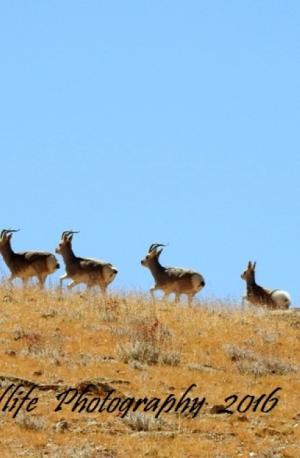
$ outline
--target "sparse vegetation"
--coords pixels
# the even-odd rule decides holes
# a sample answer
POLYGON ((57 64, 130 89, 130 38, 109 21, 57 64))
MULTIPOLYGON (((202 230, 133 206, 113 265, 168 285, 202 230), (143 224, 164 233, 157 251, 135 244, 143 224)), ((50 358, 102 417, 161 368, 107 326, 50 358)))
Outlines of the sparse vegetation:
POLYGON ((123 419, 124 423, 126 423, 132 430, 137 431, 143 431, 147 432, 152 431, 161 431, 164 427, 164 423, 161 419, 157 419, 150 415, 146 415, 141 413, 130 413, 128 416, 123 419))
POLYGON ((261 376, 271 374, 275 374, 284 375, 295 372, 299 371, 300 367, 286 362, 282 361, 275 357, 271 356, 266 357, 261 355, 259 355, 250 350, 244 348, 240 348, 233 345, 227 346, 227 351, 232 361, 236 362, 239 372, 246 374, 250 374, 256 376, 261 376))
POLYGON ((172 337, 167 327, 160 323, 157 318, 152 318, 148 317, 143 320, 139 319, 132 320, 129 324, 129 328, 127 332, 129 343, 125 345, 118 345, 118 354, 120 359, 127 363, 135 361, 144 364, 154 365, 156 364, 176 366, 180 363, 180 352, 169 349, 172 345, 172 337))
POLYGON ((47 422, 45 418, 40 416, 36 416, 30 415, 21 411, 19 415, 17 416, 15 421, 20 427, 25 429, 28 430, 37 431, 45 429, 47 426, 47 422))
POLYGON ((107 299, 94 292, 64 293, 54 290, 41 291, 37 288, 11 288, 3 284, 0 288, 1 321, 0 346, 2 369, 0 375, 1 393, 15 376, 36 383, 45 388, 38 390, 39 405, 33 413, 20 412, 14 420, 9 412, 0 412, 2 457, 29 457, 48 456, 60 458, 73 456, 114 458, 131 456, 182 457, 278 457, 291 458, 300 456, 300 384, 299 380, 300 338, 299 313, 290 311, 268 311, 257 308, 241 310, 234 304, 220 306, 220 301, 211 301, 190 307, 161 300, 153 302, 143 295, 133 294, 108 295, 107 299), (90 392, 89 397, 105 395, 110 388, 115 389, 115 396, 134 396, 142 399, 156 397, 163 399, 173 393, 178 399, 191 384, 195 384, 190 397, 206 398, 206 402, 196 419, 184 414, 165 412, 156 420, 152 412, 131 412, 123 418, 117 413, 79 413, 66 409, 54 413, 60 386, 79 387, 84 380, 89 380, 90 392), (248 394, 258 399, 260 395, 271 393, 276 387, 280 387, 277 406, 268 414, 250 409, 243 413, 236 411, 231 415, 224 413, 225 398, 234 393, 241 399, 248 394), (100 384, 92 381, 103 380, 100 384))

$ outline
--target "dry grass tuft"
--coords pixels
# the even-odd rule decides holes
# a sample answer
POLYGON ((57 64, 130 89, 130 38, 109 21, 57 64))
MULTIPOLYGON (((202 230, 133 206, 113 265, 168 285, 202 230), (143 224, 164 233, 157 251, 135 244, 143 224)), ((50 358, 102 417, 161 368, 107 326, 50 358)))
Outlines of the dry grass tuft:
POLYGON ((273 356, 269 357, 259 355, 252 351, 232 345, 228 345, 226 349, 232 361, 234 361, 240 373, 245 374, 250 374, 256 376, 262 376, 275 374, 282 375, 286 375, 291 373, 295 373, 299 371, 299 366, 282 361, 277 358, 273 356))
POLYGON ((18 425, 22 428, 26 429, 27 430, 36 431, 45 430, 47 427, 47 423, 48 423, 45 417, 39 416, 35 416, 25 413, 22 410, 18 415, 15 420, 18 425))
POLYGON ((155 417, 137 412, 139 413, 131 413, 127 415, 127 416, 123 418, 123 422, 129 426, 132 430, 137 431, 143 431, 147 432, 152 431, 162 431, 166 427, 166 423, 160 418, 156 419, 155 417))
POLYGON ((126 344, 122 344, 118 345, 117 352, 120 360, 129 363, 137 362, 142 364, 155 365, 159 364, 166 365, 177 366, 180 362, 181 357, 179 351, 173 351, 169 348, 172 346, 172 336, 167 327, 160 322, 157 318, 148 317, 145 319, 132 319, 128 325, 127 334, 129 342, 126 344))

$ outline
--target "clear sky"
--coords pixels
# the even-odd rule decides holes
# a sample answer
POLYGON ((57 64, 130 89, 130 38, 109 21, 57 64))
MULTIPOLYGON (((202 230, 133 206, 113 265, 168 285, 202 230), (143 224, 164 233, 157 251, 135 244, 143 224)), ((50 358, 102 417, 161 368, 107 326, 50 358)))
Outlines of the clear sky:
MULTIPOLYGON (((257 260, 257 281, 264 286, 289 290, 296 305, 300 305, 300 153, 299 148, 300 104, 300 2, 296 0, 227 0, 221 1, 137 0, 95 1, 63 0, 0 1, 0 40, 1 62, 0 81, 1 227, 17 227, 23 230, 12 238, 15 250, 38 249, 53 251, 64 229, 81 230, 74 238, 74 251, 81 256, 98 257, 112 262, 120 269, 113 288, 139 289, 147 290, 153 283, 149 272, 139 264, 152 242, 170 243, 161 257, 162 264, 194 268, 203 274, 208 284, 199 297, 239 298, 245 287, 240 275, 249 259, 257 260)), ((1 258, 0 272, 6 274, 7 270, 1 258)))

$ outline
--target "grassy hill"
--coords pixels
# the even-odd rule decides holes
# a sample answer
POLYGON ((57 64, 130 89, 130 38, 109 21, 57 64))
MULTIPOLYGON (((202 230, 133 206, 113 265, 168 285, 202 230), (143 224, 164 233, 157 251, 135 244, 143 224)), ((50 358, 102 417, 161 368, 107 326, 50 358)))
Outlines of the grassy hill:
POLYGON ((39 398, 32 412, 25 412, 25 402, 17 415, 13 418, 19 397, 15 393, 16 405, 10 400, 11 412, 2 410, 8 397, 0 398, 1 451, 3 457, 145 457, 271 457, 300 457, 300 313, 296 311, 267 311, 255 308, 243 311, 212 303, 201 303, 189 308, 186 304, 174 304, 158 300, 154 303, 142 295, 112 295, 105 299, 98 295, 52 291, 12 289, 2 285, 0 289, 1 324, 0 335, 1 371, 1 396, 12 384, 16 387, 23 382, 24 390, 29 390, 33 381, 37 386, 31 396, 39 398), (114 412, 72 411, 73 401, 56 411, 59 403, 57 396, 72 388, 92 402, 90 408, 111 391, 116 406, 128 398, 135 398, 126 414, 117 407, 114 412), (159 408, 171 394, 176 401, 170 412, 162 412, 156 417, 159 408), (197 385, 189 391, 190 403, 186 410, 178 402, 185 391, 193 384, 197 385), (199 410, 194 419, 195 409, 191 411, 192 401, 198 396, 199 410), (139 398, 143 400, 134 413, 133 408, 139 398))

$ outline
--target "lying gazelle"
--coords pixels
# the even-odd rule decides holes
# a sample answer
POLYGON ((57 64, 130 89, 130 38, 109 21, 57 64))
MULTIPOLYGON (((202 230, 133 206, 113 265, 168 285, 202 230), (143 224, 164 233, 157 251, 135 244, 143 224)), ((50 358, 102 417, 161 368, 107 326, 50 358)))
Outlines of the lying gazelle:
POLYGON ((114 279, 118 271, 118 270, 109 263, 104 261, 88 258, 80 258, 75 255, 72 249, 72 242, 73 234, 79 233, 75 231, 64 231, 62 234, 60 243, 56 249, 56 253, 61 254, 64 260, 66 272, 63 276, 60 277, 60 286, 62 287, 63 280, 67 278, 73 280, 68 284, 68 288, 71 288, 78 284, 83 283, 88 287, 99 286, 104 294, 107 287, 114 279))
POLYGON ((26 285, 29 279, 33 277, 37 277, 40 286, 43 287, 48 275, 52 274, 59 266, 57 260, 53 254, 46 252, 31 251, 15 253, 11 247, 11 240, 13 232, 18 232, 18 230, 8 229, 3 229, 0 235, 0 251, 8 268, 9 268, 11 274, 9 279, 10 283, 13 279, 18 278, 22 279, 24 285, 26 285))
POLYGON ((247 289, 246 294, 243 298, 242 303, 244 304, 248 302, 251 304, 259 306, 264 306, 270 309, 288 309, 291 303, 291 299, 290 294, 286 292, 278 289, 272 290, 266 289, 256 284, 255 277, 255 273, 256 261, 252 264, 250 260, 247 267, 247 269, 241 274, 241 278, 246 281, 247 289))
POLYGON ((175 293, 175 301, 179 300, 181 294, 186 294, 188 298, 188 302, 190 305, 196 292, 197 293, 205 286, 205 282, 203 276, 196 272, 182 268, 170 267, 163 267, 159 261, 159 257, 165 245, 161 244, 152 244, 146 256, 141 262, 142 265, 149 268, 155 280, 155 285, 150 290, 152 297, 154 297, 154 290, 162 290, 164 293, 164 298, 167 298, 170 293, 175 293))

